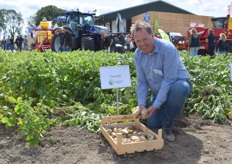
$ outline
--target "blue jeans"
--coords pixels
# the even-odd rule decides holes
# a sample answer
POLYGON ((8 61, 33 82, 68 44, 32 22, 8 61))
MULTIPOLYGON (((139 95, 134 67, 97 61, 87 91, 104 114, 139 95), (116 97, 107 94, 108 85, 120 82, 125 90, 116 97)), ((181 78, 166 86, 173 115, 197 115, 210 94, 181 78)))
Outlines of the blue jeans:
POLYGON ((110 52, 115 52, 115 46, 111 46, 110 48, 110 52))
POLYGON ((211 56, 215 55, 215 46, 213 45, 209 45, 208 48, 208 54, 211 56))
POLYGON ((13 53, 14 50, 14 44, 10 44, 10 48, 13 53))
POLYGON ((6 50, 10 50, 10 43, 7 43, 6 46, 6 50))
POLYGON ((6 44, 3 44, 2 47, 5 52, 6 49, 6 44))
MULTIPOLYGON (((186 97, 191 93, 192 86, 191 82, 185 79, 179 79, 181 80, 177 80, 175 83, 171 84, 171 86, 167 96, 167 100, 164 103, 159 109, 155 111, 153 115, 147 119, 147 124, 148 128, 153 129, 164 127, 171 127, 173 126, 175 117, 179 114, 181 107, 184 105, 186 97)), ((150 106, 152 105, 155 100, 156 96, 154 93, 151 97, 150 106)))
POLYGON ((25 52, 26 51, 28 51, 28 44, 23 44, 25 52))
POLYGON ((71 48, 69 46, 65 46, 63 49, 64 53, 65 52, 71 51, 71 48))
POLYGON ((63 46, 61 44, 59 47, 59 51, 58 49, 59 52, 63 52, 63 46))
POLYGON ((192 51, 191 56, 197 56, 199 47, 190 47, 190 48, 191 53, 192 51))
POLYGON ((126 44, 127 50, 128 51, 130 51, 130 44, 126 44))
POLYGON ((219 49, 218 53, 221 54, 226 53, 224 51, 220 51, 219 49))

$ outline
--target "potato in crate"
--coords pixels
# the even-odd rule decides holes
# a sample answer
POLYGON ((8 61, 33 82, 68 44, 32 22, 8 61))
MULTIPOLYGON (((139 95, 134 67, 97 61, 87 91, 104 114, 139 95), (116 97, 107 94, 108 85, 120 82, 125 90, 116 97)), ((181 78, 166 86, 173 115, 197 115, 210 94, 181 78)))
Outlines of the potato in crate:
POLYGON ((100 127, 101 131, 101 132, 116 152, 118 155, 122 155, 122 154, 139 152, 157 150, 162 149, 164 145, 164 141, 162 137, 162 130, 160 129, 158 130, 158 134, 155 133, 151 130, 141 123, 140 124, 139 119, 137 119, 135 115, 120 115, 116 116, 107 116, 102 118, 102 122, 100 127))

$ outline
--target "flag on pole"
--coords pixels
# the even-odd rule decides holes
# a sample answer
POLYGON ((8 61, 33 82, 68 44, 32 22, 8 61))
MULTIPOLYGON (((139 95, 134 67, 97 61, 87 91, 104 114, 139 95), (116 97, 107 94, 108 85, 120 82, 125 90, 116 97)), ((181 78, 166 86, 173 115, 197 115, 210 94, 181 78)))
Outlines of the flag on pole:
POLYGON ((155 11, 154 13, 154 33, 157 34, 159 33, 158 29, 160 28, 157 17, 155 11))
POLYGON ((122 23, 122 18, 120 13, 117 13, 116 20, 116 25, 118 25, 118 23, 122 23))

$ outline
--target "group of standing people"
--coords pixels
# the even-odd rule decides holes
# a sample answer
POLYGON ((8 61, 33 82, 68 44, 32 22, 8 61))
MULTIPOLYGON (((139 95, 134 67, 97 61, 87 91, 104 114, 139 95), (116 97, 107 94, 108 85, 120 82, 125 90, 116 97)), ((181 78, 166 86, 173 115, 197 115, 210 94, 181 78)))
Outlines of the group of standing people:
POLYGON ((112 31, 109 31, 109 35, 107 36, 105 32, 103 30, 100 32, 101 36, 101 49, 110 50, 110 52, 115 52, 116 44, 115 38, 112 33, 112 31))
POLYGON ((64 51, 71 51, 72 49, 72 35, 70 31, 69 31, 67 26, 62 27, 64 28, 58 28, 55 33, 55 34, 59 35, 60 38, 59 51, 63 52, 64 51))
POLYGON ((21 51, 22 51, 22 49, 26 50, 27 52, 28 48, 28 40, 26 36, 23 39, 22 35, 18 35, 16 39, 14 41, 14 37, 12 37, 8 36, 6 39, 5 35, 1 41, 1 46, 5 52, 5 50, 11 50, 13 52, 15 49, 15 43, 17 48, 16 49, 16 50, 21 51))
POLYGON ((110 52, 116 52, 116 44, 120 44, 122 47, 122 52, 134 51, 136 48, 136 46, 134 42, 133 41, 131 34, 127 34, 125 35, 121 34, 115 35, 112 34, 112 31, 109 31, 109 33, 108 37, 104 31, 101 31, 101 40, 102 38, 101 48, 107 50, 109 49, 110 52))
MULTIPOLYGON (((220 33, 220 37, 217 42, 215 37, 213 29, 209 29, 208 33, 208 37, 206 38, 206 42, 208 45, 208 53, 210 56, 214 56, 216 51, 217 52, 220 54, 225 53, 227 50, 227 39, 225 33, 220 33)), ((197 34, 197 32, 195 28, 192 28, 190 31, 189 48, 190 46, 191 56, 196 56, 198 52, 200 45, 200 38, 197 34)))

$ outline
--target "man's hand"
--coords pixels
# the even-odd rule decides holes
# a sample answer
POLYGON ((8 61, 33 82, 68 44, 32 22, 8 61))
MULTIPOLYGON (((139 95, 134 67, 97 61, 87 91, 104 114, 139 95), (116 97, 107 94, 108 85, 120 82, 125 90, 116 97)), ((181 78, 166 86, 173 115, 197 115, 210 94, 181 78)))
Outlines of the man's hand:
POLYGON ((139 117, 142 119, 146 119, 150 117, 151 115, 152 117, 152 114, 158 109, 156 107, 152 106, 151 106, 147 109, 146 113, 147 111, 147 116, 143 117, 139 117))
POLYGON ((132 115, 136 115, 137 118, 139 118, 141 113, 141 110, 145 108, 145 109, 147 108, 143 105, 141 105, 137 106, 132 112, 132 115))

